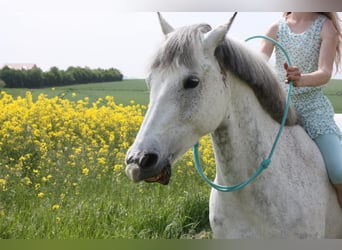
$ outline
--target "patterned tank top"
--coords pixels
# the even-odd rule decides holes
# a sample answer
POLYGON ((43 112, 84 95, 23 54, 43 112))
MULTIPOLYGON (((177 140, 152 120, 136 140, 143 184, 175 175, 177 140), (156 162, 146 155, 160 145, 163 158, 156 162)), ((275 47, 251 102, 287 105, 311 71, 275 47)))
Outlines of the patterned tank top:
MULTIPOLYGON (((323 93, 323 86, 316 87, 296 87, 291 90, 291 102, 301 119, 302 125, 312 139, 315 139, 318 135, 332 134, 332 133, 340 135, 341 140, 342 139, 342 135, 334 120, 334 110, 332 105, 328 99, 323 93)), ((287 24, 285 17, 280 20, 278 26, 277 40, 285 49, 289 55, 292 65, 298 66, 303 74, 312 72, 317 70, 321 43, 321 39, 320 35, 323 24, 326 19, 324 15, 319 15, 310 27, 302 33, 293 33, 287 24)), ((286 76, 286 72, 283 65, 286 61, 285 57, 280 49, 276 47, 276 70, 280 81, 283 87, 288 91, 288 86, 285 82, 286 76)))

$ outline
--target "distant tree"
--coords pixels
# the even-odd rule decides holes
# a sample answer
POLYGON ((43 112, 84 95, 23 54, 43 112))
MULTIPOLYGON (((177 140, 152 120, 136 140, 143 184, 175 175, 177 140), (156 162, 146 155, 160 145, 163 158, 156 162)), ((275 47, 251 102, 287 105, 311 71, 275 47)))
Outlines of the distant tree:
POLYGON ((6 87, 11 88, 20 88, 25 87, 24 82, 25 84, 25 75, 23 71, 22 70, 18 70, 12 69, 6 66, 2 68, 2 69, 0 72, 0 78, 6 83, 6 87))
POLYGON ((33 68, 29 70, 25 70, 22 72, 25 72, 25 84, 24 84, 26 88, 39 88, 44 87, 43 82, 43 72, 40 68, 36 67, 33 68))
POLYGON ((82 83, 108 82, 111 81, 121 81, 123 78, 123 76, 119 70, 114 68, 104 69, 91 69, 88 67, 69 67, 65 70, 60 70, 56 67, 52 67, 49 71, 43 72, 40 68, 36 67, 28 70, 23 69, 19 70, 12 69, 6 66, 0 70, 0 78, 6 85, 6 87, 13 88, 36 88, 66 85, 82 83))
POLYGON ((49 71, 43 73, 43 77, 44 85, 47 86, 58 86, 62 85, 62 75, 58 68, 56 67, 51 67, 49 71))
POLYGON ((65 85, 75 84, 76 82, 74 77, 72 71, 70 71, 66 70, 68 71, 63 71, 62 76, 64 86, 65 85))

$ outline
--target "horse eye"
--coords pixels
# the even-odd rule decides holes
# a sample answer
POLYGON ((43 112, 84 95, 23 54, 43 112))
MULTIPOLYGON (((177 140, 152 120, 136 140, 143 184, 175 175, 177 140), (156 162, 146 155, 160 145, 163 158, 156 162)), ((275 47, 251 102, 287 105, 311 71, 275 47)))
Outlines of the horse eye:
POLYGON ((191 76, 187 78, 186 78, 183 83, 183 87, 186 89, 194 88, 197 87, 200 81, 201 80, 197 77, 195 76, 191 76))

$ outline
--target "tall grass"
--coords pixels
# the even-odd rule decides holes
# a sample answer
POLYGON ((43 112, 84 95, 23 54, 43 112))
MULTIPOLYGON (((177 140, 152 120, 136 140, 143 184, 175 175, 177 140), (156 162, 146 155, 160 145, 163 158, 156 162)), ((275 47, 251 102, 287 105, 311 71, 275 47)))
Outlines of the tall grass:
MULTIPOLYGON (((202 182, 196 173, 192 163, 190 151, 174 166, 172 180, 169 186, 142 183, 134 184, 124 175, 124 160, 126 152, 133 141, 142 121, 146 107, 132 102, 127 106, 115 104, 113 97, 109 96, 90 104, 88 98, 76 101, 56 97, 50 98, 42 94, 34 100, 30 91, 23 97, 15 98, 1 91, 0 100, 0 121, 1 125, 0 130, 0 239, 101 239, 116 238, 134 239, 210 237, 208 214, 209 187, 202 182)), ((205 137, 202 142, 203 160, 208 165, 207 174, 213 178, 213 158, 209 138, 205 137)), ((71 94, 76 97, 76 93, 71 94)))
POLYGON ((119 183, 108 175, 100 179, 90 178, 74 189, 69 188, 65 190, 65 196, 62 200, 58 192, 51 193, 46 197, 38 198, 28 189, 19 188, 11 191, 12 195, 5 200, 2 208, 3 214, 0 218, 0 238, 5 239, 9 238, 22 239, 108 239, 112 238, 119 239, 151 239, 164 238, 168 239, 200 237, 201 233, 206 237, 210 237, 208 221, 208 189, 193 179, 186 180, 177 174, 173 176, 174 181, 167 188, 156 184, 149 185, 143 183, 135 185, 124 179, 119 183))

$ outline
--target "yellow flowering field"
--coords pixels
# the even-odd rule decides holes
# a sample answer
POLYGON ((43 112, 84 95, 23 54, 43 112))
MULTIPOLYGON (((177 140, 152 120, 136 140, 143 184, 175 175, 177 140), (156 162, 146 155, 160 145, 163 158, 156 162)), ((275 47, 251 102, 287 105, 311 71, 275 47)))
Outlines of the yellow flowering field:
MULTIPOLYGON (((156 184, 132 184, 124 174, 124 162, 126 151, 133 142, 147 109, 144 105, 137 104, 133 101, 127 106, 116 104, 113 96, 107 96, 91 103, 87 97, 81 100, 73 101, 58 96, 50 98, 43 94, 33 101, 31 92, 27 92, 25 97, 13 97, 2 90, 0 97, 0 238, 56 238, 60 239, 77 238, 174 238, 189 237, 208 230, 207 206, 210 188, 200 179, 193 165, 191 150, 174 166, 171 182, 167 187, 156 184)), ((209 177, 214 178, 214 161, 209 136, 205 136, 201 141, 202 162, 209 177)))

